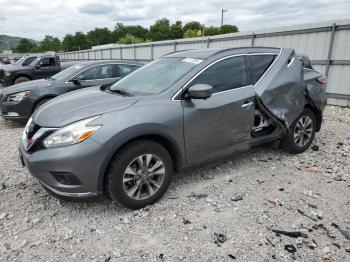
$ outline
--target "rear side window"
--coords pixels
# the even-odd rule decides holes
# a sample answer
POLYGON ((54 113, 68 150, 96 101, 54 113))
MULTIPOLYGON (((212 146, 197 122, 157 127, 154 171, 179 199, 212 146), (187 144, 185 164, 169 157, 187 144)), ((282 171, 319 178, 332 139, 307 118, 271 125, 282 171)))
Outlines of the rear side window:
POLYGON ((258 81, 270 66, 273 62, 276 56, 274 55, 251 55, 249 56, 250 62, 252 66, 255 77, 255 83, 258 81))
POLYGON ((95 80, 100 79, 113 78, 113 65, 111 64, 107 64, 105 65, 101 65, 90 68, 82 72, 80 75, 84 80, 95 80))
POLYGON ((54 58, 43 58, 42 60, 41 58, 40 65, 43 67, 48 67, 55 66, 55 63, 54 58))
POLYGON ((135 65, 119 64, 118 67, 119 76, 122 77, 126 76, 127 75, 139 67, 140 66, 135 65))
POLYGON ((194 79, 191 85, 198 84, 207 84, 213 86, 213 93, 225 91, 248 85, 247 84, 247 71, 244 56, 237 56, 239 57, 234 57, 223 60, 213 65, 200 74, 196 79, 194 79))

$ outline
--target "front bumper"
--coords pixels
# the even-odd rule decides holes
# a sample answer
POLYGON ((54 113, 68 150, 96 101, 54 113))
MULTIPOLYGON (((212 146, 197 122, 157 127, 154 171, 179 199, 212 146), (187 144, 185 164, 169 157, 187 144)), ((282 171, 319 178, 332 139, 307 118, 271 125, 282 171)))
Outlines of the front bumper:
POLYGON ((13 83, 13 79, 11 78, 6 77, 2 77, 1 79, 0 77, 0 84, 1 86, 6 87, 11 86, 13 83))
POLYGON ((69 146, 53 148, 41 149, 31 153, 26 152, 21 141, 19 149, 22 162, 31 174, 33 176, 42 184, 55 194, 67 198, 94 198, 103 195, 103 186, 99 185, 99 176, 102 164, 106 156, 102 145, 91 139, 88 139, 78 144, 69 146), (55 176, 58 173, 65 173, 72 174, 81 183, 77 184, 66 184, 59 182, 55 176))
MULTIPOLYGON (((33 106, 34 108, 34 101, 29 98, 25 98, 20 102, 14 102, 2 101, 0 105, 0 115, 3 119, 7 120, 24 121, 28 120, 30 118, 32 111, 33 106)), ((2 99, 5 100, 6 98, 2 99)))

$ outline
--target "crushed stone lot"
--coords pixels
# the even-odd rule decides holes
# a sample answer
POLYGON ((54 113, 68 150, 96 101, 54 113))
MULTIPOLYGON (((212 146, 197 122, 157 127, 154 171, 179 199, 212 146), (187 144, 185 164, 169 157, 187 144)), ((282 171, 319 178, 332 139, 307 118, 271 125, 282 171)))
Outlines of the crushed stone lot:
POLYGON ((254 148, 246 152, 241 152, 229 158, 177 174, 170 188, 161 200, 156 204, 134 212, 117 206, 107 199, 97 203, 69 203, 50 196, 28 172, 20 166, 17 151, 18 142, 24 126, 0 120, 0 261, 274 261, 350 261, 350 109, 328 106, 321 132, 317 134, 312 146, 304 154, 290 155, 277 148, 275 144, 254 148))

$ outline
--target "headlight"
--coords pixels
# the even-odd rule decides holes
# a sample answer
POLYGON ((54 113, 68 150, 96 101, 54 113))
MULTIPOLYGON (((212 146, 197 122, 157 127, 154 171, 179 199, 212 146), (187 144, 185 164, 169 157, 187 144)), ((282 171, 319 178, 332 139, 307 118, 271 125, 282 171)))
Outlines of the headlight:
POLYGON ((47 137, 43 142, 44 146, 48 148, 52 147, 56 147, 76 144, 82 142, 96 132, 102 125, 87 125, 91 122, 95 120, 101 116, 96 116, 86 119, 82 120, 59 129, 52 134, 47 137))
POLYGON ((26 91, 22 92, 9 95, 7 99, 7 101, 12 102, 19 102, 23 100, 24 98, 29 96, 30 92, 31 91, 26 91))
POLYGON ((11 73, 12 72, 6 72, 4 73, 5 77, 10 77, 11 73))

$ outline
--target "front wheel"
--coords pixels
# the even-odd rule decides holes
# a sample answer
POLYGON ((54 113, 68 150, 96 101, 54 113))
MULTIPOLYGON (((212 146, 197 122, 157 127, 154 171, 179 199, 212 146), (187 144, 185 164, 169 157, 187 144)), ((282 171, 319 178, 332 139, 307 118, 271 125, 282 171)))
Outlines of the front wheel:
POLYGON ((298 154, 304 152, 311 144, 313 140, 315 135, 316 125, 316 119, 314 113, 309 109, 305 109, 293 123, 288 130, 286 135, 282 138, 281 143, 282 148, 288 152, 294 154, 298 154))
POLYGON ((107 189, 110 196, 113 200, 128 208, 135 209, 142 208, 155 202, 160 199, 170 185, 173 172, 173 167, 172 160, 167 150, 161 145, 155 142, 148 140, 139 140, 131 143, 124 147, 113 159, 108 172, 108 176, 107 189))

